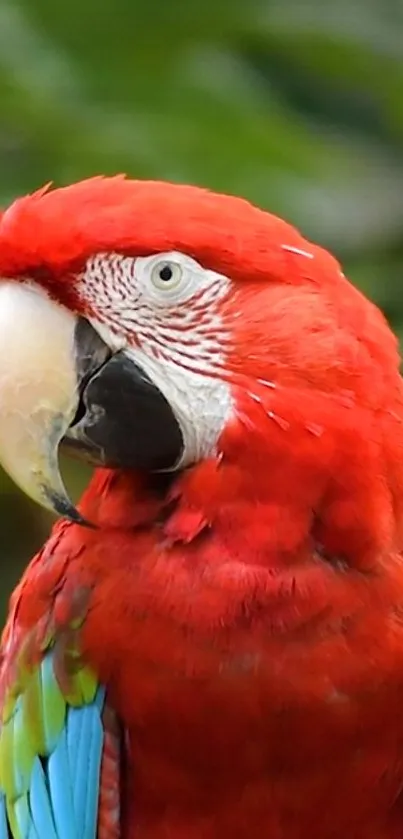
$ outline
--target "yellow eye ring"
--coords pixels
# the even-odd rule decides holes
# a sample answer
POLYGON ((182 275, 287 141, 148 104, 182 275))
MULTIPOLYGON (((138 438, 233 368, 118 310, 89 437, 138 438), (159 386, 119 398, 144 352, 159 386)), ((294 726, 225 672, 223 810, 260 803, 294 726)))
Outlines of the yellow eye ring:
POLYGON ((161 261, 154 265, 151 271, 151 281, 156 288, 163 291, 169 291, 178 287, 182 279, 183 272, 181 266, 177 263, 169 261, 161 261))

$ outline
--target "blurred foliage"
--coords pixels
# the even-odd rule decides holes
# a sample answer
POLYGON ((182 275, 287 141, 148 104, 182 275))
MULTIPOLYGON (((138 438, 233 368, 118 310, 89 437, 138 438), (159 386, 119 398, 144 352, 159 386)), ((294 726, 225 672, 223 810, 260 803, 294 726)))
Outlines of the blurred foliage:
MULTIPOLYGON (((61 184, 100 172, 188 181, 245 196, 294 222, 308 236, 335 251, 351 278, 380 304, 397 331, 403 330, 403 302, 400 287, 403 265, 403 105, 403 3, 399 0, 247 0, 69 0, 69 4, 47 0, 0 0, 0 200, 3 204, 49 180, 61 184)), ((51 519, 29 502, 2 476, 0 480, 1 566, 1 609, 26 560, 44 539, 51 519)), ((67 481, 76 497, 88 473, 69 463, 67 481)))

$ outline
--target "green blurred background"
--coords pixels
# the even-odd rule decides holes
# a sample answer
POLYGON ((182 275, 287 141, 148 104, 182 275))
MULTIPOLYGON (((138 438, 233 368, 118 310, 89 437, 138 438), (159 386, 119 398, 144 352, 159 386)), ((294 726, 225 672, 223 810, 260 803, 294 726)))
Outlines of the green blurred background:
MULTIPOLYGON (((126 172, 131 175, 191 182, 241 194, 295 223, 306 235, 332 249, 351 278, 379 303, 397 331, 403 331, 403 37, 403 0, 227 0, 21 0, 0 0, 0 204, 53 179, 58 185, 96 173, 126 172)), ((52 521, 0 474, 0 623, 10 591, 28 558, 45 539, 52 521)), ((66 481, 75 498, 89 474, 71 462, 65 466, 66 481)))

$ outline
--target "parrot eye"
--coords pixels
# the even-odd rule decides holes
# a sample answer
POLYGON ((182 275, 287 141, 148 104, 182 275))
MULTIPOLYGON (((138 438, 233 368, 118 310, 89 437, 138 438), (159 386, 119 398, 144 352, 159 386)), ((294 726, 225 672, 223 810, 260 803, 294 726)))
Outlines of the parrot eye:
POLYGON ((161 261, 154 265, 151 271, 151 280, 153 284, 157 289, 165 291, 176 289, 181 282, 183 273, 182 268, 178 263, 173 262, 161 261))

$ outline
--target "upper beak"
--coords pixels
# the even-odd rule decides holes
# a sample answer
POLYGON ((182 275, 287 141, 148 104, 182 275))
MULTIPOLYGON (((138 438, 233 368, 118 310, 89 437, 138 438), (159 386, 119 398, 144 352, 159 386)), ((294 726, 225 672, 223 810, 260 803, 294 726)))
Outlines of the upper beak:
POLYGON ((181 457, 183 446, 181 431, 170 406, 161 393, 139 367, 123 351, 114 355, 87 321, 75 316, 52 300, 34 286, 2 281, 0 285, 0 463, 25 493, 43 506, 79 523, 85 523, 68 497, 59 471, 58 452, 61 442, 70 451, 76 452, 89 461, 111 467, 157 469, 171 468, 181 457))

